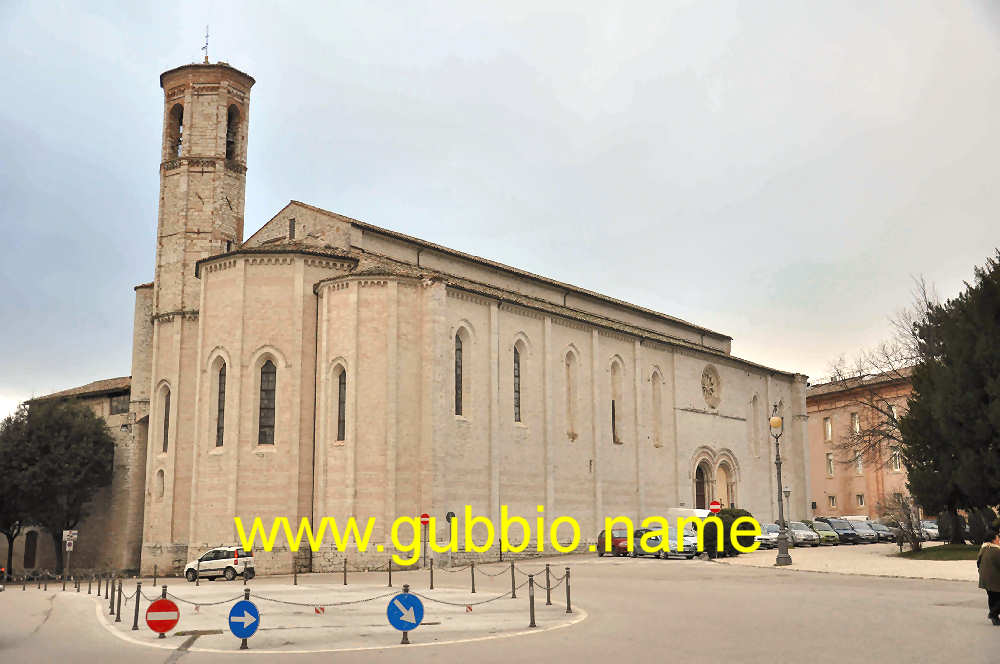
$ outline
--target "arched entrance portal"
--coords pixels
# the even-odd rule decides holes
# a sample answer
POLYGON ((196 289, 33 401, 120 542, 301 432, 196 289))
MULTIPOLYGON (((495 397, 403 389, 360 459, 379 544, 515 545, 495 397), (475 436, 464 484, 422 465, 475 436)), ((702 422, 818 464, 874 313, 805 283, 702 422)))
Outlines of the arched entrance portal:
POLYGON ((718 500, 722 503, 724 507, 736 507, 736 486, 734 474, 730 466, 727 462, 722 462, 719 466, 717 472, 718 500))

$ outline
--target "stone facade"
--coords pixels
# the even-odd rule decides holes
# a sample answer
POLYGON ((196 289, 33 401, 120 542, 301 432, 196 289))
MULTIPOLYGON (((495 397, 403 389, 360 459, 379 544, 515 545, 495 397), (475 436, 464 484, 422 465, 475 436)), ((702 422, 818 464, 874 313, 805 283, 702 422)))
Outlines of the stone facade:
MULTIPOLYGON (((770 521, 777 517, 773 456, 766 429, 772 403, 787 417, 782 451, 795 519, 808 515, 805 377, 732 357, 730 337, 654 311, 293 201, 244 242, 242 219, 249 93, 254 79, 222 63, 180 67, 164 74, 164 135, 155 283, 137 288, 132 387, 134 434, 148 436, 140 464, 144 476, 141 569, 175 570, 207 547, 236 542, 233 517, 271 519, 377 518, 371 541, 386 545, 383 552, 290 551, 280 544, 270 553, 256 552, 259 572, 288 572, 294 562, 315 570, 339 569, 346 554, 353 568, 382 566, 388 557, 388 525, 398 516, 432 513, 444 529, 444 515, 465 511, 499 520, 501 505, 534 523, 541 505, 549 522, 559 515, 578 519, 584 545, 594 541, 605 516, 627 516, 637 521, 675 507, 704 507, 715 497, 770 521)), ((443 558, 465 561, 464 552, 443 558)))
POLYGON ((825 383, 809 387, 807 394, 807 409, 809 414, 808 435, 811 461, 809 470, 812 491, 810 508, 816 516, 866 515, 874 519, 882 516, 880 508, 896 494, 908 496, 906 470, 899 456, 893 452, 891 441, 887 440, 880 454, 871 454, 861 459, 860 468, 855 456, 840 445, 849 438, 851 426, 870 428, 869 418, 885 418, 873 411, 868 404, 895 408, 900 417, 905 411, 908 397, 912 390, 908 370, 896 375, 884 375, 858 380, 825 383))

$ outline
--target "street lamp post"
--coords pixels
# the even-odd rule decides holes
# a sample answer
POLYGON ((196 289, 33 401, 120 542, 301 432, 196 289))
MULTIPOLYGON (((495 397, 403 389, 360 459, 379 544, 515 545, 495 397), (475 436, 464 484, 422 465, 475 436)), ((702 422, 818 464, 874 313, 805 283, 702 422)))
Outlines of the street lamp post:
POLYGON ((777 539, 778 549, 775 565, 780 566, 791 565, 792 559, 788 552, 788 534, 787 523, 784 516, 783 493, 781 473, 780 439, 783 433, 783 418, 778 415, 778 407, 775 403, 769 423, 771 434, 775 441, 775 462, 777 478, 777 494, 779 513, 779 535, 777 539))

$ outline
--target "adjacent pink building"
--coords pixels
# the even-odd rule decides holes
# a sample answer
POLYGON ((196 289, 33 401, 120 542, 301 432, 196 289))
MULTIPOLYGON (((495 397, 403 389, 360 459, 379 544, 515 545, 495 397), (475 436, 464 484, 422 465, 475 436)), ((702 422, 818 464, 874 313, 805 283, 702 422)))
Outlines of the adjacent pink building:
POLYGON ((905 468, 892 440, 885 440, 877 450, 860 458, 840 445, 855 431, 870 429, 874 418, 886 418, 873 405, 889 412, 888 416, 901 415, 905 410, 908 396, 912 390, 908 370, 843 381, 837 381, 811 386, 807 392, 810 492, 809 503, 814 516, 866 515, 872 518, 881 516, 880 507, 895 496, 908 495, 905 468))

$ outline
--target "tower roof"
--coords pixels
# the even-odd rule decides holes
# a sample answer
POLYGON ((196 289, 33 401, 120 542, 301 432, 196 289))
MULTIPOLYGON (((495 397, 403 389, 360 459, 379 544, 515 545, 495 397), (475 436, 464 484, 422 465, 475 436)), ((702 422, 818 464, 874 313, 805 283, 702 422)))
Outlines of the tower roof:
POLYGON ((160 76, 160 86, 164 87, 164 81, 166 77, 184 70, 192 70, 204 72, 211 70, 228 70, 237 74, 247 80, 251 87, 255 82, 255 78, 233 67, 225 62, 218 62, 216 63, 193 63, 177 67, 163 72, 160 76))

